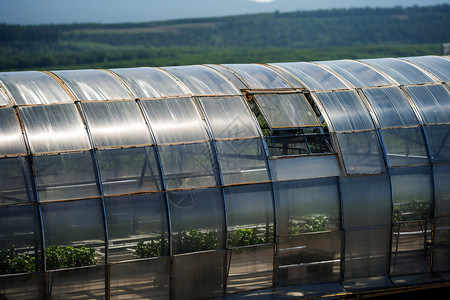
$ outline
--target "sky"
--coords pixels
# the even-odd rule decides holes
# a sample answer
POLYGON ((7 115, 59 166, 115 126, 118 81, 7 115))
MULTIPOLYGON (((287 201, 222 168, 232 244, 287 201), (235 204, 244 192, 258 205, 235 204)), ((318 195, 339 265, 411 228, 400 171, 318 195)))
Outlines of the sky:
POLYGON ((300 10, 309 10, 358 7, 383 7, 424 5, 450 4, 450 0, 374 0, 370 1, 358 0, 257 0, 76 0, 72 1, 64 0, 0 0, 0 23, 28 25, 49 24, 63 24, 92 22, 99 23, 114 23, 159 21, 166 20, 226 16, 278 11, 283 12, 288 12, 300 10))

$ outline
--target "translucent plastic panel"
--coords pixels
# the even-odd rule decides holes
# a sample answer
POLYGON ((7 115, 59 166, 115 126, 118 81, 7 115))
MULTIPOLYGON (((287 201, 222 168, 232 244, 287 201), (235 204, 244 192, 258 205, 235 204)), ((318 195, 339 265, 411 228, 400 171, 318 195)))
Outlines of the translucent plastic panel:
POLYGON ((425 222, 404 222, 393 224, 392 254, 391 255, 391 275, 402 275, 422 273, 430 271, 430 262, 432 230, 432 226, 431 222, 425 222))
POLYGON ((53 103, 71 100, 69 96, 59 84, 51 77, 45 73, 34 71, 24 71, 20 72, 8 72, 0 73, 0 80, 11 96, 17 105, 42 104, 53 103))
POLYGON ((58 253, 61 255, 65 251, 59 252, 56 248, 64 248, 71 246, 78 249, 83 252, 84 259, 79 261, 76 265, 91 265, 104 262, 104 248, 105 234, 102 204, 100 199, 85 200, 53 203, 46 203, 41 205, 43 220, 47 253, 47 269, 57 269, 70 267, 63 264, 65 262, 56 260, 58 253), (56 257, 51 255, 53 253, 56 257))
POLYGON ((133 98, 122 84, 106 71, 89 69, 85 70, 53 71, 53 73, 62 79, 68 86, 78 100, 103 100, 126 99, 133 99, 133 98))
POLYGON ((219 139, 233 139, 243 137, 257 137, 259 134, 254 119, 251 114, 244 98, 242 97, 203 97, 199 99, 213 132, 214 138, 219 139))
POLYGON ((256 102, 265 118, 268 122, 271 129, 278 128, 291 128, 302 127, 321 126, 321 125, 310 105, 303 94, 275 94, 271 95, 265 94, 254 95, 256 102))
POLYGON ((0 88, 0 106, 8 105, 10 102, 7 96, 1 87, 0 88))
POLYGON ((344 133, 336 134, 345 168, 346 172, 349 174, 371 174, 385 172, 385 165, 382 153, 376 132, 371 130, 370 132, 348 133, 344 133))
POLYGON ((247 246, 259 244, 269 243, 273 242, 274 211, 274 207, 272 195, 272 189, 270 184, 259 184, 255 185, 249 185, 229 187, 225 187, 225 197, 227 209, 228 229, 228 248, 243 246, 247 246))
POLYGON ((422 56, 420 57, 410 57, 402 58, 422 67, 423 68, 429 71, 438 77, 441 81, 450 82, 450 60, 446 59, 442 57, 434 56, 422 56))
POLYGON ((316 94, 322 103, 330 119, 335 131, 346 131, 357 130, 372 129, 374 127, 369 114, 355 91, 345 91, 343 92, 336 92, 318 93, 316 94))
POLYGON ((343 228, 348 229, 366 227, 382 226, 391 224, 391 211, 392 205, 389 178, 383 174, 376 176, 344 177, 340 178, 342 199, 343 219, 343 228))
POLYGON ((105 272, 106 267, 104 266, 97 267, 85 268, 52 272, 48 275, 50 288, 48 297, 55 300, 64 299, 79 299, 88 296, 90 299, 95 300, 106 299, 105 293, 106 289, 106 285, 105 280, 106 276, 105 272))
MULTIPOLYGON (((202 251, 223 248, 224 214, 224 206, 222 192, 216 188, 208 189, 195 189, 189 190, 168 192, 169 202, 172 224, 172 230, 173 254, 202 251)), ((216 264, 213 268, 217 268, 216 264)))
POLYGON ((227 293, 234 293, 257 289, 268 288, 272 287, 274 258, 274 247, 273 244, 232 249, 229 255, 229 268, 227 286, 227 293))
POLYGON ((342 233, 338 231, 332 232, 325 232, 313 234, 308 234, 285 237, 280 237, 278 242, 279 256, 278 282, 283 285, 286 284, 306 284, 335 281, 339 280, 340 276, 340 258, 342 233))
POLYGON ((0 109, 0 129, 1 127, 0 136, 0 155, 9 155, 23 154, 27 153, 18 119, 13 108, 8 107, 6 108, 0 109))
POLYGON ((26 202, 35 202, 35 196, 32 184, 32 178, 29 159, 25 157, 15 157, 11 158, 0 158, 0 205, 7 205, 26 202))
POLYGON ((434 215, 438 217, 450 215, 450 185, 448 184, 450 181, 450 165, 434 165, 433 168, 434 179, 435 189, 435 199, 434 208, 435 206, 434 215))
POLYGON ((435 272, 450 271, 450 218, 440 218, 435 221, 434 245, 433 260, 433 271, 435 272))
POLYGON ((339 196, 338 183, 336 178, 327 178, 323 179, 318 179, 298 181, 277 182, 275 186, 277 198, 278 228, 278 235, 292 235, 300 233, 305 233, 331 231, 339 230, 340 226, 340 219, 339 196))
POLYGON ((265 66, 256 64, 230 64, 228 65, 223 65, 229 68, 239 76, 243 79, 244 83, 251 89, 276 89, 285 88, 287 89, 291 87, 281 76, 271 69, 265 66))
POLYGON ((0 285, 2 288, 2 295, 5 299, 9 299, 18 300, 30 298, 30 296, 34 296, 36 299, 40 299, 45 298, 44 294, 45 290, 44 286, 42 282, 44 276, 43 273, 35 273, 22 275, 0 277, 0 285))
POLYGON ((224 276, 224 267, 225 251, 210 251, 201 253, 174 256, 173 261, 173 299, 209 299, 223 294, 224 276))
POLYGON ((74 104, 63 104, 59 105, 38 106, 24 107, 20 107, 19 112, 22 118, 25 129, 32 153, 54 152, 61 151, 87 149, 91 148, 87 133, 78 110, 74 104))
POLYGON ((105 204, 108 228, 109 250, 109 257, 110 261, 121 261, 139 258, 147 258, 168 255, 168 233, 167 212, 165 202, 165 196, 161 193, 156 193, 152 194, 143 194, 130 196, 114 197, 109 197, 105 198, 105 204))
POLYGON ((345 280, 350 279, 371 277, 387 275, 389 271, 390 243, 391 231, 391 226, 387 226, 378 229, 347 231, 345 233, 345 247, 344 278, 345 280))
POLYGON ((110 195, 128 193, 150 191, 156 191, 161 190, 160 174, 157 168, 155 155, 152 147, 144 148, 131 148, 100 150, 98 152, 98 161, 104 195, 110 195))
POLYGON ((340 172, 338 161, 336 155, 328 155, 326 156, 315 156, 293 157, 286 157, 274 159, 270 159, 269 162, 272 172, 272 179, 280 181, 283 180, 304 179, 324 177, 339 176, 340 172))
POLYGON ((368 66, 360 62, 351 60, 337 60, 333 61, 321 61, 317 64, 323 65, 329 68, 344 78, 349 82, 355 87, 367 87, 378 86, 391 85, 392 83, 389 79, 379 72, 368 66))
POLYGON ((96 147, 120 146, 143 145, 152 143, 148 128, 144 120, 143 116, 135 102, 88 102, 82 104, 88 121, 88 125, 96 147))
POLYGON ((376 59, 371 59, 361 60, 367 63, 380 70, 392 78, 401 85, 419 84, 424 83, 436 82, 436 80, 432 78, 427 74, 426 75, 425 70, 421 70, 409 63, 399 59, 391 58, 378 58, 376 59))
POLYGON ((80 153, 68 153, 56 155, 38 156, 34 157, 34 165, 36 177, 38 193, 41 201, 50 201, 66 199, 74 199, 88 197, 98 196, 99 194, 96 182, 96 172, 93 165, 90 152, 82 152, 80 153))
POLYGON ((160 156, 167 189, 189 188, 211 186, 215 186, 216 184, 217 165, 213 160, 210 144, 206 143, 195 144, 159 146, 160 152, 160 156))
POLYGON ((156 137, 157 142, 161 144, 170 143, 176 143, 208 140, 208 137, 203 123, 204 123, 192 99, 188 98, 178 98, 176 99, 166 99, 142 101, 145 110, 148 116, 153 131, 156 137))
POLYGON ((446 162, 450 162, 450 125, 435 125, 431 126, 425 126, 425 131, 428 137, 428 141, 430 145, 431 154, 433 162, 437 163, 446 162))
POLYGON ((252 182, 261 182, 269 180, 267 170, 265 159, 265 153, 260 139, 248 139, 244 140, 222 141, 217 141, 216 144, 223 182, 225 184, 230 184, 252 182))
POLYGON ((290 63, 277 63, 273 65, 282 69, 292 74, 310 90, 328 90, 343 89, 347 89, 350 87, 334 74, 322 67, 316 64, 304 62, 294 62, 290 63))
POLYGON ((387 88, 383 88, 363 89, 363 91, 375 111, 376 115, 381 127, 407 126, 418 124, 418 121, 404 93, 397 87, 391 87, 387 88))
POLYGON ((239 95, 240 91, 233 85, 231 81, 227 79, 219 73, 212 69, 204 66, 197 65, 193 66, 171 67, 163 68, 176 77, 187 86, 194 95, 239 95))
POLYGON ((111 264, 111 281, 110 294, 112 299, 122 299, 132 297, 132 299, 150 299, 161 300, 170 299, 169 287, 170 277, 170 258, 159 258, 157 259, 151 259, 143 261, 137 261, 115 264, 111 264))
POLYGON ((386 129, 381 131, 385 148, 386 149, 388 161, 390 166, 401 166, 419 164, 428 164, 429 161, 422 129, 419 127, 414 127, 412 128, 386 129))
POLYGON ((411 97, 413 101, 417 107, 422 117, 424 122, 428 124, 439 123, 446 123, 450 122, 450 93, 448 89, 443 85, 430 85, 426 86, 417 86, 405 87, 405 89, 411 97))
POLYGON ((24 206, 12 206, 0 208, 0 253, 1 259, 0 276, 7 274, 32 272, 36 272, 36 264, 40 259, 41 242, 40 237, 38 211, 36 205, 26 205, 24 206))
POLYGON ((247 89, 247 86, 242 82, 240 78, 239 78, 229 69, 221 65, 206 64, 206 66, 207 66, 221 73, 222 74, 234 83, 236 87, 237 87, 240 89, 247 89))
POLYGON ((157 68, 131 68, 125 69, 111 69, 117 74, 126 82, 127 82, 138 98, 155 98, 159 97, 183 95, 188 94, 176 80, 166 72, 157 68))
POLYGON ((432 197, 433 191, 431 173, 430 167, 416 167, 412 168, 395 168, 391 170, 391 178, 393 194, 393 222, 420 220, 428 219, 432 217, 432 197))

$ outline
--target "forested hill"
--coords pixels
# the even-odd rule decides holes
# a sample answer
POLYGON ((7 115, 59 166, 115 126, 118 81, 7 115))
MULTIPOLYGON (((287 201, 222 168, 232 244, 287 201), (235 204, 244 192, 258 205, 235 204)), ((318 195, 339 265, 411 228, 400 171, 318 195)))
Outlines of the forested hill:
MULTIPOLYGON (((15 69, 59 67, 67 66, 82 67, 91 65, 95 67, 106 67, 141 64, 154 65, 197 63, 226 63, 234 57, 234 62, 245 62, 251 58, 251 51, 258 53, 269 53, 281 48, 283 53, 277 61, 292 59, 285 56, 290 49, 292 53, 318 53, 328 48, 336 49, 343 47, 361 49, 381 49, 382 47, 396 49, 403 45, 413 45, 410 49, 418 49, 419 45, 428 45, 428 50, 441 43, 450 42, 450 5, 445 4, 436 6, 413 7, 340 9, 245 15, 215 18, 188 19, 159 22, 115 24, 78 24, 23 26, 0 24, 0 70, 15 69), (193 56, 186 60, 182 53, 193 56), (241 53, 241 57, 235 55, 241 53)), ((250 62, 256 62, 267 57, 263 56, 250 62)))

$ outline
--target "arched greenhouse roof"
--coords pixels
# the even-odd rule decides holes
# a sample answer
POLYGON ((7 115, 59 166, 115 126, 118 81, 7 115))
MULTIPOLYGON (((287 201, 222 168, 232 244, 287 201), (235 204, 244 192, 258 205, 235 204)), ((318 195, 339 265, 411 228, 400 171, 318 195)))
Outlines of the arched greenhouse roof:
POLYGON ((74 298, 87 295, 91 298, 113 298, 118 297, 187 299, 251 297, 263 289, 273 296, 274 288, 286 299, 291 291, 315 296, 336 295, 377 290, 394 291, 398 288, 448 286, 450 267, 450 119, 450 58, 443 56, 416 57, 259 64, 230 64, 51 71, 0 72, 0 297, 74 298))

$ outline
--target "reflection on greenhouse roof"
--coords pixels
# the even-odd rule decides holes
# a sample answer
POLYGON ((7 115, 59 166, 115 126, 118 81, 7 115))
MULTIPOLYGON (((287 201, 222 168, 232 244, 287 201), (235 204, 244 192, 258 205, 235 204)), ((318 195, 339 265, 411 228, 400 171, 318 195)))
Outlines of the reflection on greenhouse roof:
POLYGON ((450 286, 450 248, 448 243, 450 231, 450 59, 444 56, 417 57, 260 64, 229 64, 52 71, 0 72, 0 298, 122 298, 200 299, 262 296, 262 291, 271 297, 289 298, 290 292, 317 297, 328 295, 339 297, 361 292, 395 291, 437 285, 450 286))

